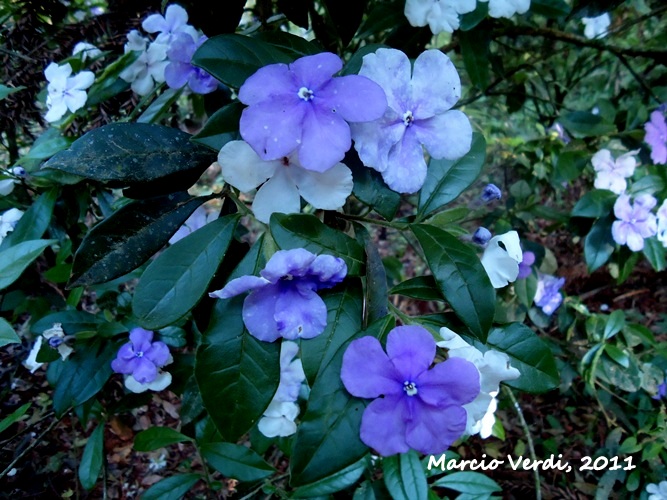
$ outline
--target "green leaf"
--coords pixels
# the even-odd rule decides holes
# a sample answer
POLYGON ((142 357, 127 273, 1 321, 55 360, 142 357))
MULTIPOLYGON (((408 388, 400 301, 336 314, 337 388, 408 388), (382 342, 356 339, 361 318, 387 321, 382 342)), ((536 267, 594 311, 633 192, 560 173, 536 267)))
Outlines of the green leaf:
POLYGON ((92 107, 130 88, 130 84, 119 77, 120 73, 133 63, 139 56, 139 51, 129 51, 121 56, 116 60, 105 66, 101 74, 98 73, 96 80, 90 88, 88 92, 88 97, 86 101, 86 107, 92 107))
POLYGON ((136 201, 123 206, 112 215, 91 229, 84 238, 75 255, 72 272, 68 288, 106 282, 121 276, 138 267, 159 250, 194 211, 200 205, 208 199, 207 197, 192 198, 184 192, 159 197, 136 201))
POLYGON ((382 179, 381 175, 373 169, 367 167, 363 165, 356 155, 349 155, 350 161, 346 158, 346 163, 352 171, 354 184, 353 187, 353 194, 361 201, 373 209, 387 220, 392 220, 396 213, 400 205, 401 199, 400 194, 388 188, 382 179))
POLYGON ((249 77, 262 67, 275 63, 290 63, 300 55, 292 51, 287 51, 258 39, 236 34, 222 34, 210 38, 199 47, 193 56, 192 64, 205 70, 216 78, 230 87, 239 88, 245 81, 249 77))
POLYGON ((460 16, 460 31, 466 31, 470 30, 476 26, 488 16, 488 2, 477 2, 475 10, 460 16))
MULTIPOLYGON (((375 43, 371 43, 361 47, 353 54, 340 72, 341 76, 354 74, 358 74, 363 63, 363 59, 367 54, 374 53, 380 48, 389 48, 389 46, 385 44, 375 43)), ((399 16, 405 17, 401 10, 399 16)), ((395 27, 395 24, 391 26, 391 28, 395 27)), ((386 18, 382 20, 386 22, 386 18)), ((373 10, 378 10, 377 8, 373 10)), ((373 12, 371 11, 371 16, 373 12)))
POLYGON ((16 343, 21 343, 20 339, 11 325, 4 318, 0 318, 0 347, 3 347, 9 344, 16 343))
POLYGON ((459 31, 459 38, 463 62, 471 82, 480 90, 484 90, 488 87, 490 78, 489 63, 489 45, 491 39, 487 30, 478 30, 472 31, 459 31))
POLYGON ((177 443, 193 440, 191 438, 179 432, 167 427, 151 427, 137 434, 134 441, 134 450, 142 452, 148 452, 177 443))
POLYGON ((470 215, 470 209, 467 207, 458 207, 445 210, 436 214, 428 219, 428 224, 445 229, 451 228, 453 224, 463 221, 466 217, 470 215))
POLYGON ((172 476, 156 483, 143 493, 140 497, 141 500, 181 500, 184 496, 201 478, 200 474, 191 473, 189 474, 181 474, 172 476))
POLYGON ((51 189, 38 197, 35 201, 25 212, 12 232, 7 235, 0 245, 0 251, 10 247, 15 244, 30 240, 36 240, 42 237, 50 223, 53 211, 58 194, 58 189, 51 189))
POLYGON ((576 204, 571 213, 572 217, 580 217, 597 218, 607 216, 612 210, 615 202, 618 196, 610 191, 606 190, 601 190, 595 189, 585 194, 576 204))
POLYGON ((28 161, 40 161, 50 157, 67 148, 72 144, 73 139, 69 137, 63 137, 57 128, 49 128, 35 141, 28 154, 23 156, 16 163, 15 165, 24 164, 28 161))
POLYGON ((104 423, 100 423, 93 432, 89 438, 85 446, 79 467, 78 473, 79 479, 83 487, 87 490, 92 489, 96 483, 103 465, 104 453, 104 444, 103 440, 104 434, 104 423))
POLYGON ((615 246, 611 230, 613 222, 615 219, 611 214, 606 217, 598 219, 593 225, 585 239, 584 248, 584 256, 590 273, 606 263, 613 253, 615 246))
POLYGON ((52 328, 54 323, 60 323, 66 334, 73 335, 81 332, 96 331, 104 321, 101 317, 84 311, 72 310, 53 313, 45 316, 32 325, 31 330, 32 334, 41 334, 46 330, 52 328))
POLYGON ((417 452, 410 450, 409 452, 391 456, 383 459, 384 482, 391 496, 395 500, 426 500, 428 496, 428 485, 424 469, 419 459, 417 452))
POLYGON ((263 479, 271 475, 275 470, 256 453, 247 447, 230 443, 206 443, 201 446, 201 453, 207 462, 226 477, 236 479, 243 482, 249 482, 263 479))
POLYGON ((206 147, 190 141, 191 135, 174 128, 144 123, 113 123, 90 131, 73 143, 70 148, 57 154, 45 163, 43 168, 54 169, 73 174, 113 187, 137 186, 138 190, 145 190, 148 182, 153 195, 183 190, 195 183, 201 175, 216 159, 216 155, 206 147))
POLYGON ((571 9, 569 5, 562 0, 532 0, 530 7, 531 12, 537 14, 542 15, 548 18, 555 19, 567 16, 571 9))
POLYGON ((666 267, 665 248, 655 237, 644 239, 644 245, 643 252, 647 259, 651 264, 654 270, 657 272, 663 271, 666 267))
POLYGON ((209 117, 204 126, 196 135, 192 137, 192 141, 207 146, 216 151, 220 151, 225 144, 230 141, 240 139, 239 128, 239 121, 244 107, 239 101, 235 101, 217 110, 214 114, 209 117))
POLYGON ((7 249, 0 251, 0 290, 6 288, 17 280, 23 272, 47 247, 56 242, 56 240, 32 240, 19 243, 7 249))
POLYGON ((206 290, 222 260, 233 237, 234 232, 239 219, 239 215, 227 215, 208 224, 169 247, 152 262, 143 274, 135 292, 132 304, 134 313, 143 327, 150 330, 157 330, 175 322, 189 312, 197 303, 206 290))
POLYGON ((611 313, 607 319, 604 330, 603 338, 606 340, 610 339, 620 331, 622 330, 625 325, 625 314, 623 310, 616 310, 611 313))
POLYGON ((2 100, 14 93, 22 90, 26 88, 25 86, 13 87, 9 87, 3 84, 0 84, 0 100, 2 100))
POLYGON ((561 185, 564 182, 569 182, 579 177, 590 160, 590 156, 579 151, 566 151, 559 155, 555 166, 551 180, 552 185, 557 186, 561 185))
POLYGON ((173 89, 169 88, 163 92, 160 96, 151 103, 137 119, 137 123, 144 123, 153 124, 158 122, 162 118, 164 114, 168 112, 173 104, 177 101, 181 94, 183 89, 173 89))
POLYGON ((297 488, 293 494, 293 498, 309 498, 319 496, 328 495, 342 490, 354 484, 362 475, 366 467, 367 460, 364 456, 361 460, 319 481, 297 488))
POLYGON ((388 311, 388 289, 386 273, 383 263, 377 248, 368 232, 364 226, 354 222, 354 228, 357 241, 364 246, 367 260, 365 282, 365 295, 364 299, 365 303, 365 324, 371 323, 387 315, 388 311))
POLYGON ((502 491, 501 487, 491 478, 481 473, 468 471, 462 471, 448 474, 434 482, 432 486, 444 487, 462 493, 473 495, 490 495, 494 493, 502 491))
POLYGON ((314 55, 323 51, 317 44, 307 40, 303 37, 292 34, 288 32, 274 30, 272 31, 261 31, 254 33, 253 38, 269 44, 296 58, 309 55, 314 55))
POLYGON ((659 175, 644 175, 636 181, 629 187, 628 192, 634 196, 632 197, 642 194, 648 194, 652 195, 657 192, 663 191, 665 188, 665 181, 659 175))
POLYGON ((616 130, 615 126, 611 123, 607 123, 601 115, 596 115, 589 112, 579 111, 575 111, 560 116, 558 121, 576 138, 592 137, 613 134, 616 130))
POLYGON ((18 421, 23 417, 30 407, 32 403, 28 402, 30 403, 26 403, 13 412, 11 414, 0 421, 0 433, 1 433, 13 424, 18 421))
POLYGON ((544 341, 539 338, 535 332, 525 325, 518 323, 513 323, 505 326, 492 329, 485 345, 474 339, 468 339, 472 344, 483 352, 493 349, 506 353, 510 358, 511 366, 518 369, 521 373, 520 377, 515 380, 504 382, 508 385, 517 389, 533 393, 545 392, 558 386, 560 379, 555 360, 550 348, 544 341))
POLYGON ((282 249, 304 248, 315 254, 326 254, 341 258, 346 262, 348 270, 348 276, 361 276, 364 271, 364 250, 355 240, 345 234, 325 225, 316 216, 305 214, 294 214, 288 215, 275 213, 271 216, 270 225, 271 233, 277 245, 282 249))
POLYGON ((418 217, 422 218, 454 200, 478 178, 486 157, 486 143, 482 134, 474 133, 470 151, 464 156, 456 160, 430 160, 427 175, 419 196, 419 204, 418 217))
POLYGON ((487 274, 474 250, 445 231, 428 225, 413 225, 412 230, 422 246, 428 265, 443 296, 453 309, 456 314, 476 337, 481 341, 485 341, 495 313, 495 291, 491 284, 487 274))
POLYGON ((606 344, 605 353, 615 362, 624 368, 630 368, 630 359, 628 355, 616 346, 612 344, 606 344))
MULTIPOLYGON (((379 2, 370 11, 356 33, 355 37, 360 40, 365 40, 372 36, 374 36, 386 31, 395 29, 399 26, 406 25, 407 21, 404 12, 404 7, 400 2, 379 2)), ((358 70, 351 73, 357 73, 358 70)), ((378 48, 377 46, 373 51, 378 48)))
POLYGON ((389 294, 398 294, 421 300, 430 301, 443 301, 443 297, 439 290, 435 280, 432 276, 418 276, 407 280, 397 285, 390 290, 389 294))

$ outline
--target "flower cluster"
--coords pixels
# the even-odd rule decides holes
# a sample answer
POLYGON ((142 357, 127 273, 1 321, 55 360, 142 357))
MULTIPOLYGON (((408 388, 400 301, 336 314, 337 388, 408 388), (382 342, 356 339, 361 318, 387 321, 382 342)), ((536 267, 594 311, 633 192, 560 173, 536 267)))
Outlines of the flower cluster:
POLYGON ((131 330, 129 335, 130 341, 122 346, 119 350, 116 358, 112 361, 111 366, 114 371, 125 375, 125 386, 129 390, 138 394, 147 390, 160 391, 166 388, 171 382, 172 378, 170 373, 162 371, 161 368, 173 361, 166 343, 159 341, 152 342, 154 333, 139 327, 131 330))

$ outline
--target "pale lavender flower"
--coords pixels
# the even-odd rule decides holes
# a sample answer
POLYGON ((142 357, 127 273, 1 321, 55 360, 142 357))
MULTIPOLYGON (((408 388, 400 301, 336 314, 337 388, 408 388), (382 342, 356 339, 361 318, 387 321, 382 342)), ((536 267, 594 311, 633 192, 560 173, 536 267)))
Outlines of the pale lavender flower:
POLYGON ((502 199, 502 192, 499 187, 492 183, 485 186, 481 194, 481 197, 484 202, 488 203, 492 201, 502 199))
POLYGON ((658 240, 662 243, 664 247, 667 247, 667 199, 663 201, 663 202, 657 212, 657 236, 658 240))
POLYGON ((88 59, 95 59, 103 55, 99 48, 89 43, 83 41, 76 44, 73 50, 72 55, 82 54, 80 55, 82 63, 88 59))
POLYGON ((621 195, 626 189, 627 185, 626 178, 631 177, 634 173, 637 162, 634 155, 638 153, 638 150, 631 151, 620 156, 615 161, 610 151, 606 149, 602 149, 593 156, 591 161, 596 172, 594 187, 598 189, 605 189, 621 195))
POLYGON ((614 213, 618 220, 612 224, 612 234, 614 241, 620 245, 627 245, 629 249, 635 252, 640 251, 644 248, 644 239, 656 235, 657 231, 657 223, 656 216, 651 213, 651 209, 657 204, 657 200, 653 196, 646 194, 639 195, 635 199, 634 204, 630 205, 630 197, 626 193, 619 196, 614 205, 614 213))
POLYGON ((558 278, 554 276, 539 273, 538 278, 537 287, 534 299, 534 304, 541 308, 544 313, 550 316, 561 304, 563 299, 559 289, 565 284, 565 278, 558 278))
POLYGON ((604 13, 596 17, 589 18, 588 16, 581 19, 585 27, 584 33, 585 37, 589 39, 602 38, 606 36, 611 23, 611 19, 609 13, 604 13))
POLYGON ((263 160, 280 160, 297 150, 300 163, 303 168, 320 172, 324 172, 342 160, 351 146, 350 127, 347 122, 363 122, 380 118, 386 109, 386 99, 381 88, 364 76, 352 75, 332 78, 342 67, 342 60, 334 53, 322 53, 303 57, 290 64, 274 64, 263 67, 247 79, 239 90, 238 99, 249 107, 243 111, 240 122, 240 134, 263 160))
POLYGON ((356 150, 363 163, 381 173, 385 182, 392 190, 402 193, 414 193, 421 188, 426 178, 427 166, 424 157, 424 146, 433 159, 459 159, 471 149, 472 129, 468 118, 460 111, 451 109, 460 97, 460 79, 455 67, 445 54, 437 50, 428 50, 419 55, 412 70, 408 57, 400 50, 380 48, 374 53, 364 56, 360 74, 378 83, 387 94, 388 108, 380 119, 367 123, 352 124, 351 128, 356 150))
POLYGON ((178 230, 172 236, 169 240, 169 244, 174 244, 205 225, 217 219, 220 213, 216 211, 208 212, 204 206, 199 206, 178 230))
POLYGON ((490 231, 484 227, 479 227, 475 232, 472 237, 472 241, 476 244, 482 246, 486 246, 490 239, 491 239, 492 235, 490 231))
POLYGON ((119 350, 116 358, 112 361, 111 366, 114 372, 123 374, 130 375, 140 384, 148 384, 155 381, 158 376, 160 368, 169 363, 171 357, 167 345, 160 341, 152 342, 153 332, 139 327, 130 331, 130 342, 123 345, 119 350))
MULTIPOLYGON (((168 63, 166 59, 167 45, 155 42, 143 49, 128 49, 140 52, 137 59, 120 73, 120 78, 130 83, 133 91, 142 96, 147 95, 152 91, 156 83, 161 83, 165 81, 165 69, 168 63)), ((141 42, 137 39, 131 39, 129 34, 126 48, 135 46, 141 42)))
POLYGON ((644 140, 651 148, 651 158, 655 164, 667 164, 667 125, 664 114, 661 110, 656 110, 651 113, 650 121, 645 124, 644 126, 646 133, 644 140))
POLYGON ((368 336, 352 341, 344 354, 341 372, 341 378, 347 391, 358 398, 376 398, 364 409, 359 437, 365 444, 384 457, 414 449, 425 454, 443 453, 466 429, 467 415, 463 405, 472 402, 480 393, 480 375, 475 365, 461 358, 451 358, 429 369, 435 358, 436 344, 431 334, 421 326, 399 326, 390 331, 387 338, 386 355, 378 339, 368 336))
POLYGON ((188 18, 188 14, 184 8, 176 4, 168 5, 164 16, 160 14, 153 14, 148 16, 142 23, 142 28, 148 33, 160 33, 156 38, 156 42, 163 44, 170 45, 177 34, 182 33, 189 36, 194 40, 198 40, 198 34, 194 27, 187 24, 188 18))
POLYGON ((659 482, 659 484, 651 483, 646 486, 646 491, 649 495, 647 500, 667 500, 667 480, 659 482))
POLYGON ((46 102, 48 110, 44 118, 49 122, 53 122, 58 120, 63 117, 68 110, 73 113, 83 107, 87 99, 86 89, 93 84, 95 77, 93 73, 89 71, 82 71, 72 77, 72 66, 68 63, 60 66, 56 63, 52 61, 47 67, 44 72, 46 78, 48 82, 47 89, 47 97, 46 102))
POLYGON ((196 67, 191 64, 192 58, 197 48, 203 44, 208 38, 203 35, 197 40, 193 40, 192 37, 184 33, 177 33, 174 36, 167 52, 169 63, 165 69, 165 81, 170 88, 179 89, 187 84, 191 91, 197 94, 207 94, 214 91, 218 86, 218 81, 203 69, 196 67))
POLYGON ((342 259, 328 255, 317 256, 302 248, 298 249, 278 251, 270 258, 265 267, 260 273, 261 277, 245 276, 232 280, 222 289, 208 294, 214 298, 226 299, 250 291, 243 304, 243 320, 248 331, 259 340, 271 342, 280 337, 292 340, 299 338, 312 338, 322 333, 325 329, 327 317, 327 308, 324 301, 315 293, 319 290, 332 287, 341 282, 347 274, 347 266, 342 259))
POLYGON ((536 258, 535 253, 528 251, 523 252, 523 257, 522 262, 519 263, 519 271, 517 279, 524 279, 528 277, 532 272, 532 266, 535 262, 536 258))

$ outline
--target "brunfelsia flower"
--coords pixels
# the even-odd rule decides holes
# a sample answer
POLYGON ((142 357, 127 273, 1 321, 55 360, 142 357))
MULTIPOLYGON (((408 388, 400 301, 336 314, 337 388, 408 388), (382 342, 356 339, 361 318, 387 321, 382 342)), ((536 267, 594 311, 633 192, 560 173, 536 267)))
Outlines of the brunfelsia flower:
POLYGON ((131 84, 132 90, 136 93, 143 96, 149 94, 153 89, 156 83, 161 83, 165 81, 165 69, 168 63, 166 59, 168 46, 157 42, 154 42, 147 46, 148 40, 142 37, 136 30, 132 30, 128 35, 128 42, 125 46, 125 52, 134 51, 139 52, 139 56, 134 62, 120 73, 120 78, 131 84))
POLYGON ((606 149, 602 149, 595 154, 591 161, 596 172, 594 187, 598 189, 605 189, 621 195, 626 189, 627 185, 626 178, 631 177, 634 173, 637 163, 634 155, 638 153, 638 150, 628 152, 614 159, 610 151, 606 149))
POLYGON ((627 245, 629 249, 635 252, 640 251, 644 248, 644 239, 656 235, 657 231, 657 223, 656 216, 651 213, 652 208, 657 204, 657 200, 652 196, 647 194, 643 194, 636 197, 633 204, 630 203, 630 196, 626 194, 622 194, 617 199, 614 205, 614 213, 617 219, 612 225, 612 234, 614 241, 620 245, 627 245))
POLYGON ((300 359, 295 359, 298 349, 298 345, 290 341, 283 341, 281 345, 280 362, 280 381, 279 386, 269 406, 258 423, 258 430, 267 437, 288 436, 296 433, 296 425, 294 421, 299 412, 299 407, 295 402, 297 401, 302 383, 305 379, 305 374, 300 359))
POLYGON ((659 482, 659 484, 651 483, 646 486, 646 491, 649 495, 647 500, 663 500, 667 499, 667 480, 659 482))
POLYGON ((663 201, 663 202, 657 212, 657 236, 658 240, 662 243, 664 247, 667 247, 667 199, 663 201))
POLYGON ((476 244, 482 246, 486 246, 491 238, 492 236, 490 231, 484 227, 479 227, 475 232, 472 237, 472 241, 476 244))
POLYGON ((444 2, 437 0, 407 0, 405 4, 404 13, 410 24, 416 27, 422 27, 428 25, 434 34, 438 34, 442 32, 447 32, 451 33, 455 30, 459 28, 459 15, 474 11, 476 4, 476 0, 456 0, 444 2))
POLYGON ((174 244, 178 241, 184 238, 193 232, 201 228, 205 225, 217 219, 219 215, 219 211, 214 211, 208 212, 204 206, 199 206, 178 230, 172 236, 169 240, 169 244, 174 244))
POLYGON ((327 308, 324 302, 317 294, 318 290, 330 288, 341 282, 347 274, 347 266, 342 259, 328 255, 315 255, 305 249, 280 250, 270 258, 265 267, 260 273, 261 277, 245 276, 232 280, 222 289, 208 294, 214 298, 226 299, 250 291, 243 304, 243 321, 250 334, 261 340, 271 342, 281 337, 291 340, 299 338, 312 338, 322 333, 325 329, 327 317, 327 308))
POLYGON ((532 266, 535 262, 536 258, 535 253, 528 251, 523 252, 523 256, 522 260, 519 264, 519 272, 516 279, 524 279, 528 277, 532 272, 532 266))
POLYGON ((661 110, 656 110, 651 113, 650 121, 644 125, 646 134, 644 140, 651 148, 651 158, 654 163, 659 164, 667 164, 667 125, 664 114, 661 110))
POLYGON ((240 132, 242 137, 263 160, 280 160, 296 151, 300 165, 305 169, 323 172, 340 162, 351 146, 350 127, 347 122, 363 122, 377 119, 384 113, 387 103, 384 93, 378 85, 363 76, 353 75, 332 78, 342 67, 342 60, 333 53, 322 53, 303 57, 290 64, 274 64, 263 67, 247 79, 239 90, 238 99, 249 107, 243 110, 240 122, 240 132))
POLYGON ((609 13, 604 13, 598 16, 590 18, 586 17, 582 18, 582 21, 585 26, 584 33, 585 37, 589 39, 602 38, 606 36, 609 27, 611 23, 611 19, 609 13))
POLYGON ((9 233, 9 232, 13 231, 16 225, 21 218, 23 216, 24 212, 16 208, 12 208, 4 212, 0 217, 0 244, 9 233))
POLYGON ((376 398, 364 409, 359 437, 365 444, 384 456, 407 452, 412 448, 424 454, 436 454, 444 452, 465 431, 467 415, 463 405, 471 402, 478 396, 480 389, 479 373, 473 364, 463 359, 451 358, 429 369, 435 358, 436 344, 431 334, 420 326, 399 326, 390 331, 387 338, 386 355, 378 339, 368 336, 352 341, 344 354, 341 372, 341 378, 347 391, 354 396, 362 398, 376 398))
POLYGON ((221 149, 218 158, 223 178, 226 182, 243 192, 252 191, 261 185, 254 198, 252 209, 257 219, 267 224, 272 213, 299 213, 301 209, 301 196, 316 209, 335 210, 342 207, 353 189, 352 172, 344 164, 338 163, 323 173, 302 168, 296 152, 279 160, 263 161, 245 141, 230 141, 221 149))
POLYGON ((83 41, 76 44, 73 50, 72 54, 74 55, 81 54, 81 58, 82 62, 88 59, 95 59, 102 55, 102 52, 95 46, 89 43, 83 41))
POLYGON ((558 278, 554 276, 539 273, 536 291, 534 299, 535 305, 541 308, 544 313, 550 316, 561 304, 563 299, 559 289, 565 284, 565 278, 558 278))
POLYGON ((93 84, 95 78, 93 73, 89 71, 82 71, 74 76, 70 76, 72 73, 72 68, 69 63, 62 65, 52 62, 47 67, 44 72, 46 78, 48 82, 47 89, 47 97, 46 102, 48 110, 44 118, 49 122, 53 122, 58 120, 63 117, 68 110, 73 113, 83 107, 87 99, 87 94, 85 90, 93 84))
POLYGON ((502 199, 502 192, 499 187, 492 183, 488 183, 483 189, 481 195, 482 200, 486 203, 496 200, 502 199))
POLYGON ((179 5, 175 4, 171 4, 166 8, 165 15, 157 14, 149 15, 142 23, 142 28, 148 33, 160 33, 156 38, 156 42, 161 44, 170 45, 178 34, 185 34, 195 41, 200 37, 193 26, 187 24, 188 19, 188 15, 185 9, 179 5))
POLYGON ((191 64, 192 58, 197 48, 203 44, 208 38, 203 35, 195 40, 190 35, 183 33, 178 33, 174 35, 167 51, 167 55, 169 62, 165 69, 165 81, 170 88, 178 89, 183 87, 187 84, 190 90, 197 94, 207 94, 213 92, 218 86, 218 81, 206 71, 191 64))
MULTIPOLYGON (((130 376, 125 380, 132 378, 131 385, 143 385, 155 382, 161 374, 160 369, 172 360, 167 345, 160 341, 152 342, 153 332, 139 327, 131 330, 129 335, 130 341, 122 346, 119 350, 116 358, 112 361, 111 366, 114 372, 130 376)), ((168 380, 171 381, 171 375, 168 380)))
POLYGON ((385 182, 392 190, 402 193, 413 193, 419 190, 425 181, 427 166, 424 157, 424 146, 433 159, 458 159, 471 150, 472 130, 468 118, 460 111, 451 109, 460 96, 460 80, 455 67, 445 54, 437 50, 428 50, 419 55, 412 70, 408 57, 399 50, 382 48, 364 57, 360 74, 378 83, 387 95, 388 106, 383 116, 374 122, 352 124, 351 129, 356 149, 362 162, 381 173, 385 182))
POLYGON ((487 273, 494 288, 501 288, 517 279, 519 272, 519 265, 523 260, 523 256, 520 244, 520 240, 517 231, 508 231, 510 232, 495 236, 489 241, 481 259, 482 264, 487 273))
POLYGON ((495 419, 493 415, 497 406, 495 398, 499 391, 499 385, 501 381, 517 379, 521 374, 516 368, 511 367, 509 357, 504 353, 491 349, 483 353, 471 345, 449 328, 444 327, 439 330, 443 341, 436 343, 440 347, 447 348, 449 358, 460 358, 471 362, 479 372, 480 380, 480 392, 474 400, 463 406, 467 413, 466 433, 470 435, 479 434, 483 439, 491 435, 491 428, 495 419), (485 422, 490 422, 490 426, 485 426, 485 422))
POLYGON ((26 170, 22 167, 14 167, 9 169, 9 173, 14 176, 14 178, 0 179, 0 196, 6 196, 12 193, 14 189, 16 183, 18 183, 20 178, 24 178, 26 175, 26 170))

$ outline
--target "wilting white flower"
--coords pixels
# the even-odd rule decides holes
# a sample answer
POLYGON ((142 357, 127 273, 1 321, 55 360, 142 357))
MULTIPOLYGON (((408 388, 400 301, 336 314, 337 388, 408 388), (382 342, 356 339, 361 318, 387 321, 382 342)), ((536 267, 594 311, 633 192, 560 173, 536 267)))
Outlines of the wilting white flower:
POLYGON ((21 218, 23 216, 24 212, 16 208, 12 208, 4 212, 0 217, 0 244, 2 242, 9 232, 13 231, 16 225, 21 218))
POLYGON ((501 288, 517 279, 519 271, 519 264, 523 261, 523 256, 517 231, 509 231, 507 233, 493 237, 488 243, 481 260, 481 262, 487 273, 494 288, 501 288))
POLYGON ((72 69, 69 63, 65 64, 61 66, 52 61, 47 67, 44 72, 46 78, 48 82, 47 89, 47 97, 46 102, 48 111, 44 118, 49 122, 53 122, 58 120, 64 116, 68 109, 73 113, 84 106, 87 99, 87 94, 85 90, 93 84, 95 78, 93 73, 89 71, 82 71, 75 76, 71 76, 72 69))
POLYGON ((585 17, 581 19, 585 26, 584 34, 586 38, 591 39, 598 38, 602 38, 606 36, 609 27, 611 23, 610 15, 608 13, 604 13, 599 16, 591 18, 585 17))
POLYGON ((81 54, 81 60, 84 61, 87 59, 94 59, 101 56, 102 52, 95 46, 89 43, 85 42, 80 42, 75 45, 73 51, 73 55, 81 54))

